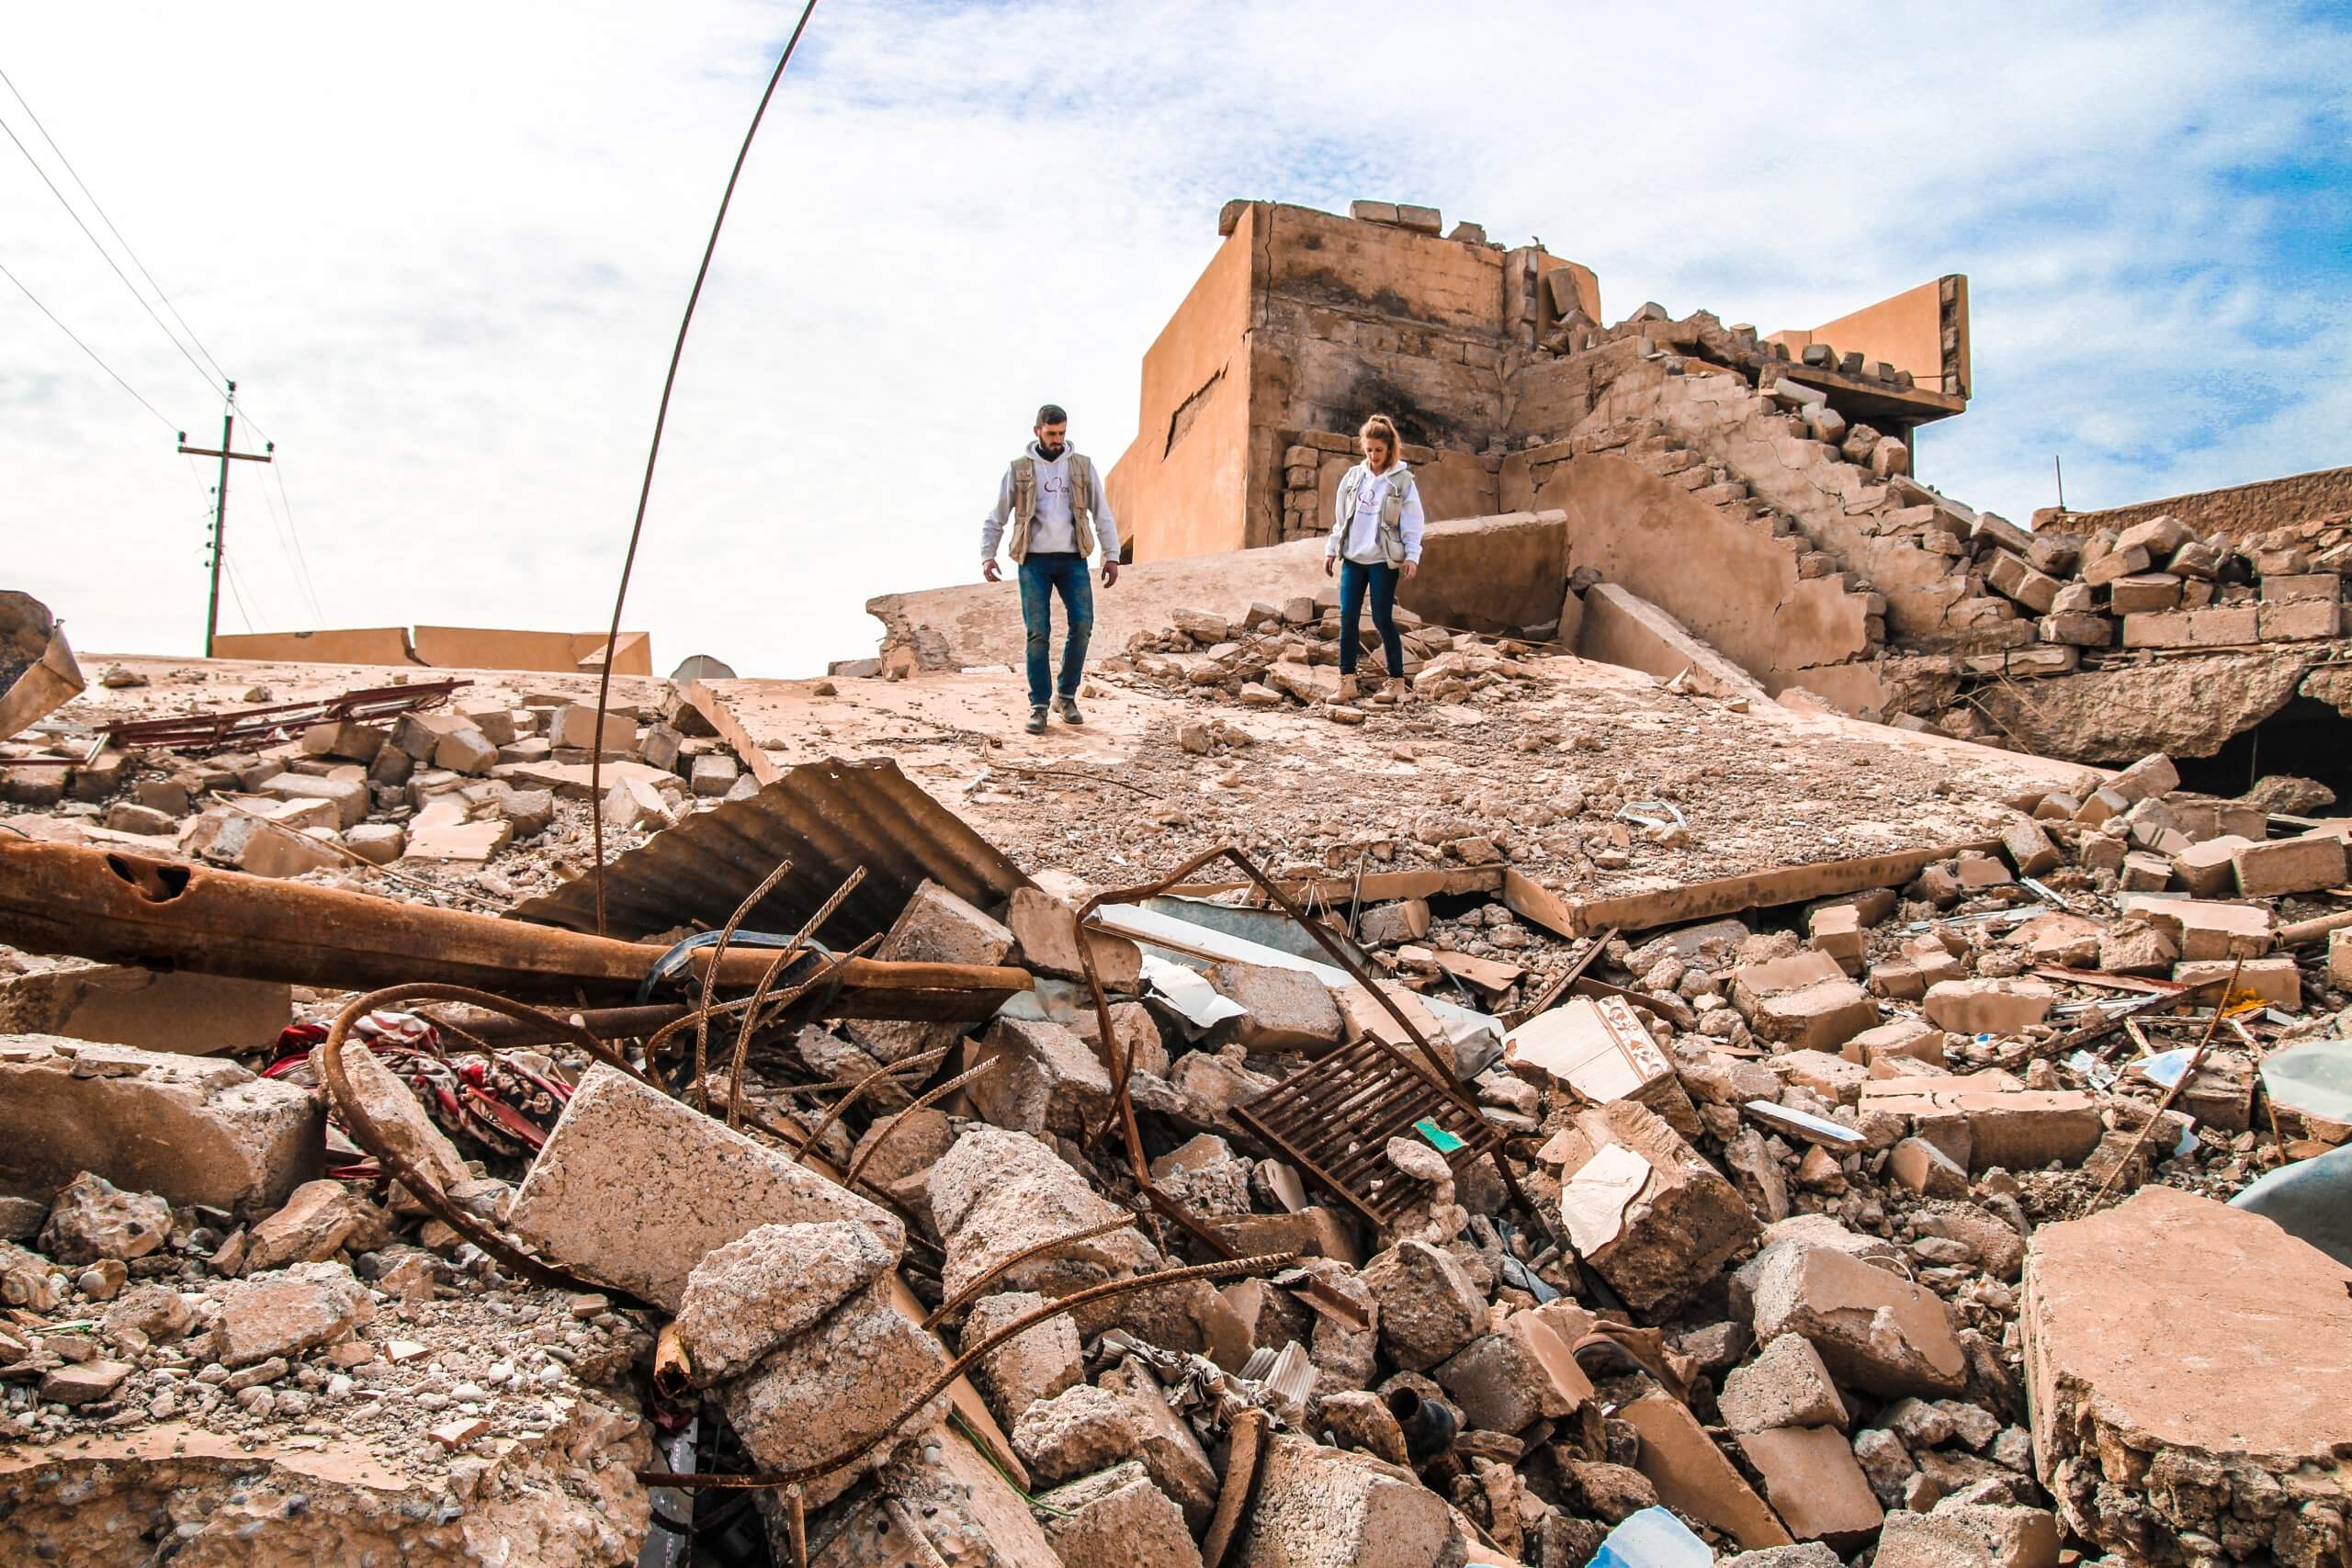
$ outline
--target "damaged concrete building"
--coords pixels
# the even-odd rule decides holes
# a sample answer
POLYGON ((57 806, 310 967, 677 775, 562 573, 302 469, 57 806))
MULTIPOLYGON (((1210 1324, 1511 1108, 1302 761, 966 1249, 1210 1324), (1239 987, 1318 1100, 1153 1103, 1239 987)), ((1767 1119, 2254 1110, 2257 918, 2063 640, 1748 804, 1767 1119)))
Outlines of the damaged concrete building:
MULTIPOLYGON (((2259 723, 2300 722, 2342 638, 2261 639, 2341 555, 2340 476, 2014 530, 1916 481, 1917 431, 1968 398, 1965 280, 1943 278, 1837 322, 1772 336, 1646 310, 1606 329, 1590 272, 1403 206, 1335 217, 1250 203, 1145 368, 1145 430, 1113 476, 1136 561, 1102 607, 1084 728, 1026 735, 1008 694, 1019 621, 1001 584, 877 600, 886 649, 820 679, 677 678, 359 662, 107 657, 89 687, 47 613, 11 595, 0 660, 0 1562, 639 1564, 639 1568, 1647 1568, 2352 1564, 2352 867, 2323 767, 2266 750, 2239 782, 2118 737, 1962 733, 1951 709, 2232 660, 2296 676, 2259 723), (1402 614, 1409 681, 1358 699, 1338 683, 1339 619, 1313 533, 1355 418, 1375 405, 1403 419, 1437 519, 1402 614), (2218 614, 2254 616, 2249 648, 2146 642, 2218 614), (2120 623, 2121 650, 2051 635, 2120 623)), ((2248 733, 2227 691, 2166 722, 2248 733)))

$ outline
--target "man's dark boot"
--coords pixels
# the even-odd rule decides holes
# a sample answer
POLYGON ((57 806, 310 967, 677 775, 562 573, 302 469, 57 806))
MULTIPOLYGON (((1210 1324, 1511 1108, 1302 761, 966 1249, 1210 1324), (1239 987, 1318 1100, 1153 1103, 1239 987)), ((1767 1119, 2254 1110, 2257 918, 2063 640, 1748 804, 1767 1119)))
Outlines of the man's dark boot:
POLYGON ((1084 721, 1073 696, 1065 695, 1058 698, 1058 712, 1065 724, 1072 726, 1082 725, 1084 721))
POLYGON ((1025 728, 1029 734, 1044 734, 1047 727, 1047 708, 1041 705, 1033 707, 1025 728))

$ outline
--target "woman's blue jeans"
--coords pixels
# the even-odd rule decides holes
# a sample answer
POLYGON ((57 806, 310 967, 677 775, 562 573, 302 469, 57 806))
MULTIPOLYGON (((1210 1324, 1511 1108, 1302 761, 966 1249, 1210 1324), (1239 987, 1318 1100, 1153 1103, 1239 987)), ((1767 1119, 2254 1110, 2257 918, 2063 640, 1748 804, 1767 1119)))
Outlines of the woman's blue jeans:
POLYGON ((1400 575, 1399 568, 1382 563, 1365 565, 1342 558, 1339 570, 1341 625, 1339 668, 1344 676, 1355 671, 1360 645, 1361 615, 1368 588, 1374 625, 1381 638, 1389 676, 1401 679, 1405 671, 1401 639, 1394 620, 1394 604, 1400 575))

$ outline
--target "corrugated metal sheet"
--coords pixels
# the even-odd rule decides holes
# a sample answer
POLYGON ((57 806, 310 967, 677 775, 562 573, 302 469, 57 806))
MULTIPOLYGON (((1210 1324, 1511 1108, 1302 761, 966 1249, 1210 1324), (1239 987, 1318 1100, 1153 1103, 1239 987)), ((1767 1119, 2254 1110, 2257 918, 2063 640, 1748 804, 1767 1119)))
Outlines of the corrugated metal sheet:
MULTIPOLYGON (((1007 857, 905 776, 893 760, 827 761, 797 765, 754 795, 696 815, 607 863, 606 902, 610 935, 633 940, 685 927, 717 928, 783 860, 792 868, 742 922, 747 930, 790 932, 803 924, 859 865, 868 875, 819 934, 829 946, 845 947, 887 930, 922 881, 930 878, 978 907, 998 911, 1016 888, 1032 883, 1007 857)), ((582 874, 554 892, 519 905, 512 918, 589 931, 596 927, 593 875, 582 874)))

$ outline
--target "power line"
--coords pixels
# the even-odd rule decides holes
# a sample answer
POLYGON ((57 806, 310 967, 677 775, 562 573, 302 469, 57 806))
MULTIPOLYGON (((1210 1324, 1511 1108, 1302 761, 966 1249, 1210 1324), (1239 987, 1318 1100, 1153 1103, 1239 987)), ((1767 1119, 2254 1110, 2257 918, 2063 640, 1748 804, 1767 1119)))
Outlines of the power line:
POLYGON ((247 608, 244 597, 240 589, 242 580, 233 560, 224 555, 222 558, 228 576, 232 596, 249 634, 259 630, 247 608))
POLYGON ((159 299, 223 381, 230 378, 188 324, 98 201, 21 93, 4 71, 0 70, 0 84, 5 84, 34 124, 47 144, 159 299))
POLYGON ((49 176, 19 138, 4 121, 0 121, 0 131, 5 131, 111 269, 183 357, 209 386, 213 378, 168 328, 76 211, 70 201, 49 176))
POLYGON ((164 415, 66 325, 4 265, 0 263, 0 276, 5 276, 46 316, 112 378, 169 429, 178 432, 180 426, 164 415))
POLYGON ((289 576, 289 583, 309 604, 314 625, 322 625, 324 617, 300 562, 299 553, 299 536, 293 533, 290 511, 281 512, 279 504, 269 498, 268 486, 264 484, 265 506, 269 510, 277 534, 277 542, 289 576))
POLYGON ((318 598, 291 506, 290 496, 283 483, 282 475, 283 458, 269 467, 269 473, 277 485, 279 501, 284 509, 288 531, 293 540, 294 551, 303 585, 316 617, 322 626, 324 622, 323 610, 318 598))

